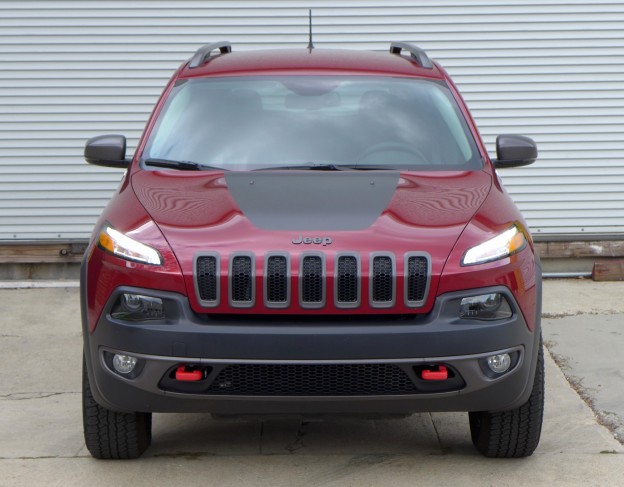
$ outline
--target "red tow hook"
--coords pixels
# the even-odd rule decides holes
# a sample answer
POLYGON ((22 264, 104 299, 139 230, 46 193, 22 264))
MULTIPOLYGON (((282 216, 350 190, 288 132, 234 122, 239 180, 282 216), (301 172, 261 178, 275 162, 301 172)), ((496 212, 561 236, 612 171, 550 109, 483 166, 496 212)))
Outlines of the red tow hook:
POLYGON ((203 376, 202 370, 198 369, 191 369, 187 370, 188 366, 180 365, 176 370, 175 379, 179 381, 187 381, 189 382, 194 381, 198 381, 202 380, 203 376))
POLYGON ((421 376, 423 380, 432 381, 442 381, 448 379, 448 372, 447 368, 443 365, 437 365, 437 371, 435 368, 434 370, 424 369, 422 370, 422 374, 421 376))

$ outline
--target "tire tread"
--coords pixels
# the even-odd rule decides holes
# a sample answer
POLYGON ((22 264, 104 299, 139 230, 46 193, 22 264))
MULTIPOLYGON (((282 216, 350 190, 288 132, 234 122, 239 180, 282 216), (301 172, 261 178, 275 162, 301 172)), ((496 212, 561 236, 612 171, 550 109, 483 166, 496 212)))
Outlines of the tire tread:
POLYGON ((122 413, 109 410, 99 405, 95 400, 92 394, 85 366, 83 362, 83 420, 85 443, 92 456, 99 459, 132 459, 140 457, 148 447, 151 441, 151 413, 122 413))
POLYGON ((520 407, 510 410, 498 412, 490 412, 486 411, 469 413, 472 441, 476 448, 486 457, 499 458, 514 458, 530 456, 536 449, 540 438, 543 420, 544 398, 544 361, 542 341, 540 336, 537 364, 532 392, 527 402, 520 407))

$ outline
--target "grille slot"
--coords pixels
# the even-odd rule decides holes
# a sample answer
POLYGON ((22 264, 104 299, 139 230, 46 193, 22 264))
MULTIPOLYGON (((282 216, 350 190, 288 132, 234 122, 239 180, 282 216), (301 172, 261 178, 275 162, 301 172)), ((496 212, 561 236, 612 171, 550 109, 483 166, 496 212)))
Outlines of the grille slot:
POLYGON ((405 277, 406 284, 406 304, 410 306, 421 306, 426 298, 426 294, 429 280, 429 261, 426 256, 418 255, 405 256, 407 260, 406 264, 407 274, 405 277))
POLYGON ((371 281, 371 305, 375 307, 389 307, 394 304, 395 296, 395 287, 394 258, 390 255, 377 255, 372 258, 371 281))
POLYGON ((253 259, 251 255, 236 255, 231 258, 230 265, 230 299, 231 305, 241 307, 252 306, 255 297, 254 280, 255 274, 253 266, 253 259))
POLYGON ((201 255, 196 258, 195 270, 196 276, 196 289, 200 303, 204 306, 214 306, 218 305, 219 299, 219 277, 218 273, 219 265, 219 261, 217 255, 201 255))
POLYGON ((301 260, 300 273, 300 302, 302 307, 311 308, 319 308, 325 305, 325 282, 324 261, 321 255, 304 255, 301 260))
POLYGON ((395 364, 236 364, 227 366, 219 373, 206 392, 210 394, 265 396, 329 396, 414 394, 419 392, 410 378, 404 370, 395 364))
POLYGON ((359 278, 360 274, 358 257, 351 255, 343 255, 337 257, 336 270, 336 275, 334 285, 336 290, 335 295, 335 303, 337 307, 354 307, 360 304, 360 287, 359 278))
POLYGON ((290 275, 288 258, 284 255, 271 255, 266 258, 265 263, 264 275, 265 283, 265 302, 268 307, 284 307, 289 305, 289 279, 290 275))

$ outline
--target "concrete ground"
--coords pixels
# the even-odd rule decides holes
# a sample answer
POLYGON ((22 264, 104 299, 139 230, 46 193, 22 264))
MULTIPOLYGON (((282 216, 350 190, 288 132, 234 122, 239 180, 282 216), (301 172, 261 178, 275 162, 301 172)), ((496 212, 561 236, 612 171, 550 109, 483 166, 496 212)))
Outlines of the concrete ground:
POLYGON ((624 444, 624 282, 595 282, 584 280, 562 280, 558 281, 547 281, 544 292, 543 327, 546 346, 572 385, 593 409, 602 423, 608 426, 618 439, 624 444))
MULTIPOLYGON (((495 460, 482 458, 471 445, 466 413, 417 414, 405 420, 302 423, 296 421, 218 422, 205 415, 154 415, 154 442, 143 458, 133 461, 98 461, 91 458, 84 447, 80 404, 81 342, 77 288, 0 290, 0 352, 3 373, 0 388, 0 486, 27 485, 107 485, 322 486, 345 486, 492 485, 621 485, 624 474, 624 449, 573 389, 550 355, 546 354, 546 413, 541 442, 533 457, 516 460, 495 460)), ((615 429, 620 428, 624 414, 616 393, 624 390, 624 379, 617 365, 623 366, 624 283, 601 283, 570 281, 545 281, 544 334, 546 342, 582 394, 615 429)))

